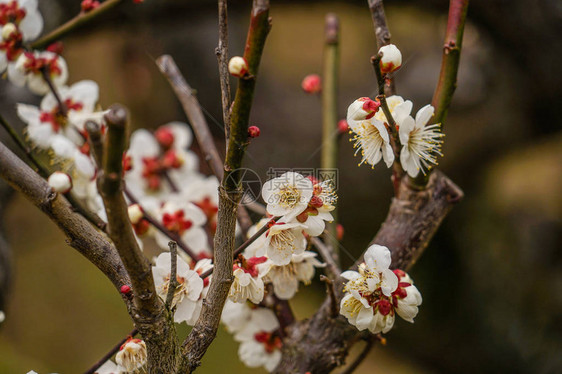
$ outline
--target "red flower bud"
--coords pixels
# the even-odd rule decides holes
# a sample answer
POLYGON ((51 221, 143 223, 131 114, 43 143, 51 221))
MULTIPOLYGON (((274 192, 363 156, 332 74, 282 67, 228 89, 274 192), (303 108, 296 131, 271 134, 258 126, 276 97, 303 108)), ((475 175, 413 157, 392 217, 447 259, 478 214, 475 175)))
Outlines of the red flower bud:
POLYGON ((248 129, 248 136, 251 138, 256 138, 260 136, 260 131, 259 127, 255 126, 250 126, 248 129))
POLYGON ((319 75, 315 74, 311 74, 306 76, 303 80, 301 84, 303 90, 307 93, 312 94, 319 93, 321 90, 321 79, 319 75))
POLYGON ((122 285, 120 289, 120 292, 123 294, 127 294, 131 292, 131 287, 128 285, 122 285))

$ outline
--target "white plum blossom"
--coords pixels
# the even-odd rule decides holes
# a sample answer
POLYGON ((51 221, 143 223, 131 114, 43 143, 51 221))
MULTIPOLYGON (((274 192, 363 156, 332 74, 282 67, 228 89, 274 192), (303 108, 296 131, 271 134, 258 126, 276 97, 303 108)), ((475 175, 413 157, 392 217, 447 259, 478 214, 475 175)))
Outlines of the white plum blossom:
MULTIPOLYGON (((306 240, 303 233, 304 226, 298 222, 277 222, 269 228, 269 229, 265 234, 266 236, 263 248, 265 249, 265 255, 277 266, 286 265, 290 263, 293 255, 298 255, 304 253, 306 246, 306 240)), ((262 255, 259 250, 256 255, 260 256, 262 255)))
MULTIPOLYGON (((248 258, 249 257, 264 256, 266 253, 266 234, 262 234, 244 250, 243 255, 248 258)), ((247 233, 247 240, 253 236, 261 229, 266 225, 270 223, 271 219, 266 217, 265 217, 250 227, 247 233)))
POLYGON ((368 329, 371 333, 386 333, 393 327, 396 313, 411 323, 418 311, 418 307, 421 303, 421 295, 409 277, 401 270, 392 271, 388 268, 390 264, 390 253, 386 247, 374 245, 367 250, 365 257, 365 263, 358 268, 359 272, 349 271, 342 273, 342 277, 348 279, 344 289, 345 294, 340 305, 340 313, 346 317, 349 323, 355 326, 360 330, 368 329))
POLYGON ((266 283, 272 283, 274 292, 279 299, 288 300, 294 296, 298 290, 299 285, 299 281, 308 286, 315 274, 315 268, 325 266, 320 262, 316 258, 317 253, 306 251, 299 255, 293 255, 290 263, 282 266, 271 266, 265 278, 266 283))
POLYGON ((311 180, 296 172, 288 172, 278 177, 270 180, 265 183, 262 188, 262 197, 267 205, 266 209, 268 213, 274 216, 281 216, 284 221, 290 221, 306 209, 313 194, 313 185, 311 180))
POLYGON ((94 374, 121 374, 122 372, 118 365, 112 361, 108 360, 101 366, 96 370, 94 374))
POLYGON ((234 302, 228 299, 227 299, 225 303, 221 317, 221 321, 225 326, 228 332, 234 334, 242 330, 249 321, 250 321, 252 309, 248 302, 240 303, 234 302))
POLYGON ((379 54, 382 54, 382 57, 380 61, 380 66, 381 72, 385 73, 389 73, 397 70, 401 67, 402 63, 402 56, 400 50, 393 44, 389 44, 384 46, 379 49, 379 54))
MULTIPOLYGON (((206 217, 203 211, 194 204, 186 202, 167 201, 156 211, 154 215, 162 224, 166 228, 170 231, 179 235, 182 240, 198 255, 209 255, 209 245, 207 235, 203 227, 206 221, 206 217)), ((155 232, 155 239, 161 248, 168 248, 169 237, 159 231, 155 232)), ((148 209, 146 205, 142 205, 146 209, 148 209)))
POLYGON ((22 87, 26 85, 32 93, 43 95, 49 93, 49 86, 44 77, 42 71, 46 71, 46 73, 55 87, 61 87, 66 84, 68 77, 68 68, 64 59, 55 53, 49 51, 33 52, 25 52, 19 55, 18 59, 12 64, 8 64, 8 77, 13 84, 22 87))
POLYGON ((131 338, 121 346, 119 352, 116 354, 115 359, 119 369, 125 372, 133 372, 141 368, 146 364, 147 360, 147 349, 144 340, 131 338))
POLYGON ((266 275, 269 268, 268 264, 263 264, 267 261, 267 257, 252 257, 247 259, 242 256, 234 263, 233 270, 234 279, 229 292, 229 299, 235 302, 241 303, 248 300, 255 304, 259 304, 263 300, 265 287, 262 278, 266 275))
POLYGON ((51 188, 56 192, 61 193, 65 193, 69 192, 72 188, 72 181, 71 177, 67 174, 63 172, 56 171, 50 175, 48 179, 48 183, 51 188))
MULTIPOLYGON (((185 322, 189 325, 193 325, 197 320, 201 311, 202 305, 201 295, 204 287, 204 283, 197 272, 190 269, 189 265, 178 255, 177 262, 177 278, 178 286, 174 293, 171 307, 175 307, 174 322, 178 323, 185 322)), ((152 269, 155 285, 159 296, 165 301, 170 283, 171 267, 171 254, 168 252, 163 252, 158 256, 152 269)))
POLYGON ((401 165, 407 172, 409 176, 414 177, 418 175, 420 170, 424 173, 437 163, 436 155, 442 155, 441 151, 442 139, 444 135, 441 131, 441 124, 434 124, 427 126, 434 112, 434 108, 430 105, 426 105, 417 112, 415 119, 404 112, 400 112, 394 115, 396 122, 399 127, 399 134, 402 145, 400 156, 401 165))
POLYGON ((200 178, 198 171, 198 159, 196 155, 187 149, 191 143, 193 136, 186 123, 172 122, 158 128, 154 133, 142 129, 135 131, 131 136, 129 149, 124 160, 126 173, 124 178, 131 191, 135 196, 140 197, 149 195, 162 197, 167 196, 176 188, 189 185, 193 181, 200 178))
POLYGON ((313 195, 306 210, 297 217, 297 221, 302 223, 305 227, 304 231, 309 235, 314 236, 319 236, 324 232, 325 226, 325 222, 333 222, 333 217, 330 212, 334 210, 337 199, 332 181, 325 181, 320 183, 315 184, 313 188, 313 195))
POLYGON ((263 366, 269 372, 273 371, 280 361, 282 342, 280 337, 276 332, 280 326, 275 315, 271 310, 262 308, 251 309, 250 321, 235 335, 235 339, 241 343, 238 352, 240 358, 243 363, 249 367, 255 368, 263 366))
POLYGON ((0 0, 0 73, 4 72, 9 64, 14 63, 24 50, 23 43, 35 39, 41 32, 43 28, 43 19, 37 8, 38 0, 0 0))
POLYGON ((375 115, 379 109, 379 104, 367 98, 362 98, 357 100, 348 107, 347 120, 349 127, 354 134, 353 140, 355 149, 357 147, 356 154, 361 151, 362 160, 359 164, 367 163, 374 167, 382 158, 389 168, 394 160, 394 154, 390 143, 390 139, 388 131, 384 123, 380 120, 375 115))

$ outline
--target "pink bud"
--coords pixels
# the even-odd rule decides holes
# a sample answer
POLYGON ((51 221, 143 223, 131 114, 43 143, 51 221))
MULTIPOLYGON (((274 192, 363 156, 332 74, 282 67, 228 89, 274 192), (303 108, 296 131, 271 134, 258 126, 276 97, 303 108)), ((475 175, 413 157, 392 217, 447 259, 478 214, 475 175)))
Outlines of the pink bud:
POLYGON ((131 289, 132 288, 128 285, 123 285, 120 287, 120 291, 122 294, 126 294, 130 293, 131 289))
POLYGON ((343 119, 338 122, 338 132, 341 134, 346 133, 348 130, 349 132, 349 126, 346 120, 344 119, 343 119))
POLYGON ((302 88, 306 93, 313 94, 319 93, 321 90, 321 79, 319 75, 315 74, 311 74, 306 76, 303 80, 301 84, 302 88))
POLYGON ((84 12, 88 12, 95 9, 99 7, 100 5, 99 1, 93 0, 83 0, 81 4, 82 11, 84 12))
POLYGON ((231 58, 228 64, 228 69, 230 74, 237 77, 244 77, 248 72, 248 64, 245 58, 238 56, 236 56, 231 58))
POLYGON ((250 126, 248 129, 248 136, 251 138, 256 138, 260 136, 260 131, 259 127, 255 126, 250 126))
POLYGON ((336 232, 337 240, 340 241, 343 239, 344 235, 344 229, 343 225, 342 225, 338 223, 336 227, 336 232))

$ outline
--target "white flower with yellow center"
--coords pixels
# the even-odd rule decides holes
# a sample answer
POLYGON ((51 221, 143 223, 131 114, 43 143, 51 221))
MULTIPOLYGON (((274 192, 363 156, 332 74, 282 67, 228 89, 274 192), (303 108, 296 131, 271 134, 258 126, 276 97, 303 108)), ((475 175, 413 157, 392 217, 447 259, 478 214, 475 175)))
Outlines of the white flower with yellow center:
POLYGON ((275 295, 280 299, 289 300, 298 292, 299 281, 306 285, 310 284, 311 280, 314 276, 315 272, 315 267, 323 267, 322 263, 316 259, 316 253, 308 251, 298 255, 293 255, 290 263, 283 266, 272 266, 264 279, 268 283, 272 283, 275 295))
MULTIPOLYGON (((197 272, 190 269, 189 265, 178 255, 177 262, 177 278, 178 286, 175 290, 171 306, 176 308, 174 315, 174 322, 178 323, 185 322, 189 325, 193 325, 197 320, 201 311, 202 306, 202 302, 200 298, 204 287, 204 283, 197 272)), ((165 301, 170 284, 171 266, 171 255, 168 251, 159 255, 152 269, 155 285, 159 296, 165 301)))
POLYGON ((133 372, 141 368, 146 364, 147 360, 147 349, 144 340, 131 338, 121 346, 119 352, 117 353, 115 358, 120 370, 126 372, 133 372))
POLYGON ((399 134, 402 145, 402 149, 400 155, 400 159, 402 166, 407 172, 410 177, 416 177, 420 170, 424 173, 437 163, 436 155, 442 155, 441 146, 443 142, 442 138, 444 135, 441 131, 441 124, 434 124, 427 126, 434 112, 434 108, 430 105, 426 105, 417 112, 415 120, 408 114, 402 112, 395 115, 395 120, 399 128, 399 134))
POLYGON ((309 179, 298 173, 294 172, 287 172, 279 177, 270 180, 265 183, 262 188, 262 196, 267 206, 266 208, 268 213, 274 216, 282 216, 284 221, 289 221, 293 219, 307 208, 309 202, 313 194, 313 184, 309 179))
MULTIPOLYGON (((267 257, 276 265, 280 266, 289 264, 291 261, 292 255, 298 255, 304 253, 306 246, 306 241, 303 234, 303 229, 306 227, 297 222, 282 223, 278 222, 271 227, 266 233, 266 238, 264 247, 267 257)), ((257 255, 262 255, 258 250, 257 255)))

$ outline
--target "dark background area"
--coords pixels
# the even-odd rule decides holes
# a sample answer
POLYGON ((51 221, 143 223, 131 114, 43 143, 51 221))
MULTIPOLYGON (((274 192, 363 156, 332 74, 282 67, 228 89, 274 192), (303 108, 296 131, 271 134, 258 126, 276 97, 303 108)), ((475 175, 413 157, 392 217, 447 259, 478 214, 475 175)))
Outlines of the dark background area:
MULTIPOLYGON (((405 373, 562 373, 562 124, 558 116, 562 85, 561 63, 562 7, 560 1, 502 0, 471 0, 459 75, 459 85, 446 123, 444 153, 440 168, 465 191, 466 199, 453 210, 411 274, 425 299, 414 325, 399 321, 388 337, 387 347, 377 347, 358 372, 405 373)), ((125 310, 109 283, 89 264, 65 244, 62 234, 19 195, 2 202, 4 234, 11 251, 1 250, 0 264, 11 264, 0 272, 0 287, 9 268, 13 276, 6 291, 0 293, 0 307, 8 317, 0 327, 0 373, 41 372, 73 373, 83 371, 132 328, 125 310)), ((154 128, 169 121, 186 119, 176 99, 152 61, 163 53, 171 54, 198 95, 218 143, 222 144, 220 93, 214 49, 217 43, 216 5, 214 1, 147 1, 142 5, 127 4, 66 39, 64 56, 70 67, 69 83, 92 78, 100 84, 100 102, 104 107, 118 101, 130 107, 135 128, 154 128)), ((323 24, 326 12, 338 13, 341 23, 341 62, 339 112, 343 119, 348 105, 356 98, 375 94, 376 84, 368 58, 377 50, 367 2, 272 1, 273 26, 262 61, 251 121, 261 128, 261 137, 253 141, 244 164, 264 178, 269 167, 318 167, 321 132, 320 99, 303 94, 299 85, 305 74, 322 72, 323 24)), ((404 65, 396 75, 397 93, 414 102, 414 111, 429 103, 438 77, 448 1, 387 1, 386 11, 393 42, 402 50, 404 65)), ((348 135, 343 135, 339 160, 339 216, 345 230, 341 259, 349 265, 363 251, 385 217, 392 193, 389 171, 382 167, 359 167, 348 135)), ((201 367, 201 373, 246 372, 236 357, 237 344, 223 331, 201 367)), ((249 14, 249 1, 233 1, 230 5, 230 55, 242 55, 249 14)), ((38 99, 2 80, 0 96, 1 113, 15 125, 22 126, 15 115, 15 102, 38 103, 38 99)), ((39 1, 48 31, 78 12, 79 1, 39 1)), ((315 283, 298 295, 293 305, 301 318, 311 314, 323 296, 322 285, 315 283)))

